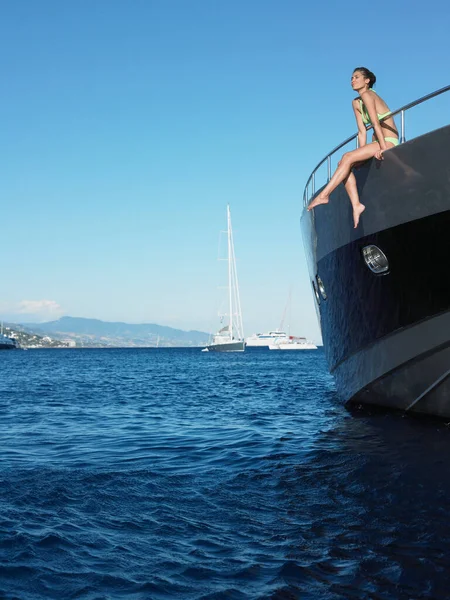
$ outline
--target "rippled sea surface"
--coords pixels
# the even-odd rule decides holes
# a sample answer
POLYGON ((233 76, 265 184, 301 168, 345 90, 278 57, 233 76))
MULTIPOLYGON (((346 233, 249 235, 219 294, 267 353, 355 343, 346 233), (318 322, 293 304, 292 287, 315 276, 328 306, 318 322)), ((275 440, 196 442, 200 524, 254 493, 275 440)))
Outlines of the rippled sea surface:
POLYGON ((0 354, 0 598, 11 599, 255 599, 405 599, 450 598, 450 429, 443 423, 345 409, 338 400, 322 352, 291 352, 250 351, 240 354, 203 354, 197 349, 19 350, 0 354))

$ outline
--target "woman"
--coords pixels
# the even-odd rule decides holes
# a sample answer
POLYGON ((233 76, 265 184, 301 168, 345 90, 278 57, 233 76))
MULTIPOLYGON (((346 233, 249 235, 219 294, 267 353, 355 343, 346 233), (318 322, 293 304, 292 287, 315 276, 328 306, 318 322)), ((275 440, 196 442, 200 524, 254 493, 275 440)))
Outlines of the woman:
POLYGON ((364 205, 360 202, 355 177, 351 170, 356 164, 374 157, 379 160, 383 160, 383 152, 399 144, 398 132, 392 117, 379 121, 390 114, 390 110, 382 98, 378 96, 372 88, 376 80, 375 74, 363 67, 358 67, 354 70, 351 80, 352 89, 359 93, 359 98, 355 98, 352 103, 357 123, 359 147, 355 150, 344 154, 336 170, 328 184, 308 206, 308 211, 320 204, 328 203, 330 193, 343 181, 350 199, 353 210, 354 228, 358 226, 360 216, 365 209, 364 205), (365 125, 373 125, 374 134, 371 143, 367 144, 366 139, 367 133, 365 125))

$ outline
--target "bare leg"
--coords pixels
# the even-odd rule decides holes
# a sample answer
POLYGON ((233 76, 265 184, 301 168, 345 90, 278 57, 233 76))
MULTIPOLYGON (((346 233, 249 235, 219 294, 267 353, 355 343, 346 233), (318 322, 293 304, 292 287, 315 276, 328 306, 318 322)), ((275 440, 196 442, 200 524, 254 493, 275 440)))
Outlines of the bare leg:
POLYGON ((348 178, 352 165, 348 160, 342 159, 339 164, 335 172, 326 187, 322 191, 309 205, 307 209, 308 211, 316 206, 321 204, 325 204, 329 202, 329 196, 332 191, 343 181, 348 178))
POLYGON ((357 188, 355 175, 351 172, 348 177, 344 180, 344 184, 352 205, 353 211, 354 228, 358 227, 360 216, 365 209, 365 205, 360 202, 357 188))
MULTIPOLYGON (((331 192, 342 182, 348 179, 352 167, 355 163, 364 161, 374 156, 380 147, 378 143, 372 143, 345 154, 342 158, 335 172, 327 185, 322 191, 308 206, 308 211, 318 205, 328 203, 331 192)), ((356 182, 355 181, 354 189, 357 195, 356 182)))

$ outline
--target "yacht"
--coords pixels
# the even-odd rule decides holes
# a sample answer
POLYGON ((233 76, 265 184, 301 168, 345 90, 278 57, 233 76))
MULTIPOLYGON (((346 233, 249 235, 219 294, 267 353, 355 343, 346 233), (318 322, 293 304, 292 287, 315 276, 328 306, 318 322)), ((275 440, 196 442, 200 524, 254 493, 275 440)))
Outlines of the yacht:
POLYGON ((449 110, 435 111, 431 105, 436 97, 447 94, 441 101, 450 100, 449 85, 390 113, 387 117, 400 116, 400 145, 385 151, 382 162, 371 158, 354 171, 361 201, 366 207, 358 227, 354 228, 349 198, 342 183, 331 193, 329 203, 306 210, 311 201, 331 178, 332 167, 349 146, 357 143, 357 133, 333 149, 316 167, 307 181, 303 198, 301 225, 313 296, 322 333, 325 353, 330 371, 334 376, 338 393, 344 402, 382 406, 404 412, 450 418, 450 288, 448 277, 450 214, 450 125, 446 123, 449 110), (427 108, 434 116, 443 115, 443 126, 406 140, 405 112, 412 121, 412 109, 419 105, 424 116, 427 108))
POLYGON ((256 333, 246 339, 246 343, 247 347, 269 347, 270 345, 275 343, 279 340, 281 341, 288 340, 288 335, 284 331, 276 330, 274 331, 270 331, 266 333, 256 333))
POLYGON ((17 349, 18 345, 15 339, 7 336, 3 334, 3 323, 0 328, 0 350, 6 350, 17 349))

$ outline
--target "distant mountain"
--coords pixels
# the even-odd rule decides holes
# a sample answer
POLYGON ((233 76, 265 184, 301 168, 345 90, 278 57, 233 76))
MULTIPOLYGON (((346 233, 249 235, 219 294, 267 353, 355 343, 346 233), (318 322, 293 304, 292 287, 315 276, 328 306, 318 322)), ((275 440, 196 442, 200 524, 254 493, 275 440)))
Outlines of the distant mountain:
POLYGON ((121 347, 127 346, 142 347, 167 346, 171 347, 182 346, 202 346, 208 342, 209 334, 204 332, 196 331, 186 331, 155 324, 129 324, 122 322, 107 322, 96 319, 79 318, 67 316, 54 321, 43 323, 22 323, 21 326, 24 330, 49 335, 58 339, 73 340, 80 346, 98 346, 121 347))

